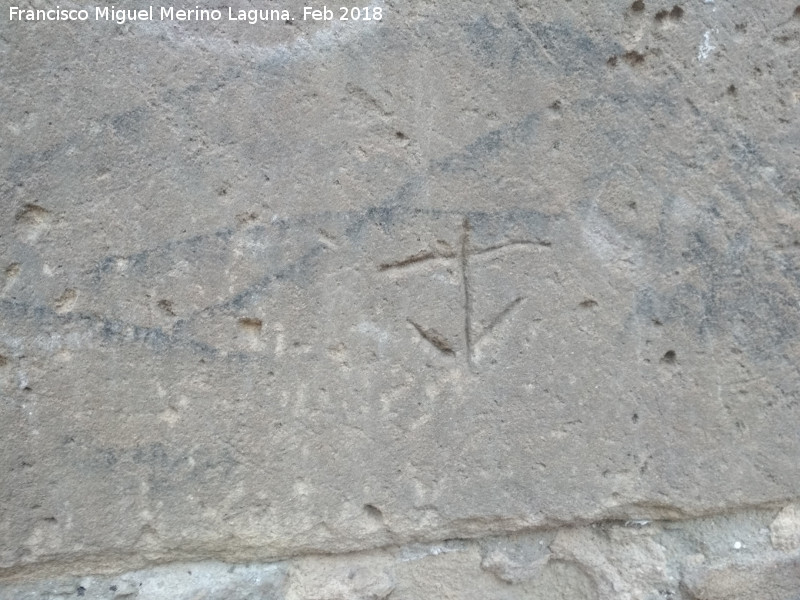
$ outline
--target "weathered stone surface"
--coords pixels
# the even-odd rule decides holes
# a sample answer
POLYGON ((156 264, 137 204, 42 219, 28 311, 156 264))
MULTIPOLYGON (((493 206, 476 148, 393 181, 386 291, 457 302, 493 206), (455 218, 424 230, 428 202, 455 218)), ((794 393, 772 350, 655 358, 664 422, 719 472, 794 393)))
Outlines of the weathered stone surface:
POLYGON ((179 564, 110 576, 92 576, 65 578, 19 585, 0 585, 0 598, 17 600, 63 600, 80 597, 86 600, 278 600, 283 598, 286 575, 284 566, 280 564, 264 565, 230 565, 206 562, 193 564, 179 564))
MULTIPOLYGON (((756 506, 780 507, 800 497, 800 312, 800 197, 797 51, 800 23, 794 4, 782 0, 748 6, 727 2, 468 2, 381 3, 383 22, 266 23, 11 23, 2 15, 0 82, 4 132, 0 142, 0 273, 0 577, 144 567, 157 562, 215 559, 239 561, 350 551, 612 519, 674 519, 756 506)), ((658 575, 659 548, 617 545, 606 565, 597 541, 590 557, 565 533, 555 538, 560 558, 542 564, 545 573, 611 573, 626 561, 650 565, 622 586, 634 598, 658 575)), ((499 553, 436 557, 457 575, 462 560, 476 562, 476 577, 502 586, 540 572, 499 553)), ((303 4, 285 4, 299 19, 303 4)))
POLYGON ((288 587, 287 600, 383 600, 391 596, 396 587, 394 575, 391 569, 391 556, 383 554, 375 557, 350 557, 346 559, 313 557, 296 561, 290 572, 290 583, 288 587))
POLYGON ((710 569, 699 569, 687 576, 686 585, 691 600, 726 600, 734 598, 742 600, 796 600, 800 591, 800 557, 796 556, 777 560, 763 560, 743 564, 735 563, 710 569))

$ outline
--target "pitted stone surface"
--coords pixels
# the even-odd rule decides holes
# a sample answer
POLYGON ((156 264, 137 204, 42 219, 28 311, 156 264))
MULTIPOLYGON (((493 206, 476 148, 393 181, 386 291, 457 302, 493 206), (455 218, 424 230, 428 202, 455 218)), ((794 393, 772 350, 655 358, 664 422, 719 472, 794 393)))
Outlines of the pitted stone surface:
MULTIPOLYGON (((381 23, 212 24, 0 23, 0 97, 2 101, 0 263, 0 576, 134 568, 165 561, 274 559, 311 553, 333 553, 604 520, 653 520, 723 513, 741 507, 782 507, 800 497, 800 292, 800 195, 797 57, 800 19, 793 3, 659 2, 443 2, 384 3, 381 23)), ((609 565, 584 554, 566 534, 554 538, 563 558, 542 572, 579 579, 629 560, 660 561, 658 548, 618 546, 609 565)), ((519 580, 541 570, 499 551, 468 558, 486 567, 475 577, 519 580)), ((663 573, 654 567, 624 587, 632 598, 663 573)), ((395 584, 379 579, 375 595, 395 584)))

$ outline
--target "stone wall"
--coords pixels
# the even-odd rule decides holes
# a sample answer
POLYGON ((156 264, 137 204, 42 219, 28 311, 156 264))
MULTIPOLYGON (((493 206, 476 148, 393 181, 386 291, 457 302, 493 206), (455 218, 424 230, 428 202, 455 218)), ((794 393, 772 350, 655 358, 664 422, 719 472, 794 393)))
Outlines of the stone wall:
POLYGON ((0 154, 0 465, 0 597, 183 599, 621 598, 642 599, 800 598, 800 7, 791 2, 685 1, 387 1, 355 6, 306 7, 296 0, 154 5, 132 0, 123 7, 64 0, 56 20, 25 20, 55 3, 23 3, 0 15, 2 130, 0 154))

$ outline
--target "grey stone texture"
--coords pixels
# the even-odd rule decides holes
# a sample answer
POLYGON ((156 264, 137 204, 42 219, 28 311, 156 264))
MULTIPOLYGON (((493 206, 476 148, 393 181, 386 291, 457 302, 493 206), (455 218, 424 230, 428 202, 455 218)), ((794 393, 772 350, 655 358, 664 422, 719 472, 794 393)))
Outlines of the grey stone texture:
MULTIPOLYGON (((176 587, 170 598, 223 598, 239 580, 242 598, 728 598, 730 581, 742 581, 738 598, 799 598, 800 398, 800 8, 793 2, 688 1, 377 1, 382 21, 302 21, 303 3, 286 0, 293 22, 12 22, 0 14, 0 208, 0 579, 47 595, 47 581, 114 583, 116 574, 176 587), (711 560, 712 543, 683 544, 689 525, 739 536, 746 552, 711 560), (216 584, 201 589, 168 564, 191 564, 216 584), (449 550, 405 560, 416 544, 449 550)), ((253 0, 229 0, 233 9, 265 8, 253 0)))
POLYGON ((80 596, 90 600, 422 600, 433 598, 448 600, 664 600, 796 600, 800 586, 800 554, 771 550, 768 524, 777 512, 763 509, 743 511, 691 520, 631 521, 604 521, 581 527, 565 527, 468 540, 455 539, 434 543, 415 543, 363 552, 324 556, 309 554, 270 564, 228 565, 221 563, 183 563, 118 574, 64 577, 0 584, 0 597, 18 600, 63 600, 80 596))

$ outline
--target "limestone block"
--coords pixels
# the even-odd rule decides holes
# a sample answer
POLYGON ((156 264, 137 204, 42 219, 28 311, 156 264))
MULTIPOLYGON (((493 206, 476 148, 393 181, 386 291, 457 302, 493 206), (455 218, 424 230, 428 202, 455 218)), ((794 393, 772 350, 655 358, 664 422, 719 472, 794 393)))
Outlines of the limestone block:
POLYGON ((429 554, 398 563, 395 568, 398 580, 397 588, 391 596, 392 600, 423 600, 427 598, 440 598, 444 600, 478 600, 486 598, 501 600, 534 600, 557 599, 562 600, 597 599, 596 589, 590 578, 575 564, 558 561, 549 562, 540 568, 535 577, 514 585, 481 569, 481 559, 479 550, 475 545, 462 548, 442 546, 433 548, 429 554))
POLYGON ((770 535, 772 544, 775 549, 790 552, 800 549, 800 507, 796 503, 785 506, 770 525, 770 535))
MULTIPOLYGON (((581 2, 374 1, 382 20, 303 20, 303 2, 285 0, 290 17, 252 24, 241 21, 20 22, 0 14, 0 210, 0 579, 126 571, 177 561, 264 561, 496 535, 613 519, 675 519, 784 503, 800 497, 800 250, 797 45, 800 22, 793 2, 581 2)), ((488 557, 474 552, 474 577, 500 586, 505 578, 535 576, 512 555, 488 557)), ((592 580, 570 557, 542 564, 549 577, 592 580)), ((464 555, 437 555, 457 590, 464 555)), ((232 10, 253 8, 248 0, 230 0, 232 10)))
POLYGON ((396 586, 392 572, 390 556, 376 556, 364 557, 350 556, 344 559, 318 557, 300 560, 294 563, 289 572, 289 582, 286 600, 383 600, 391 596, 396 586))
POLYGON ((591 577, 597 588, 600 599, 645 600, 659 596, 670 596, 678 587, 678 580, 670 568, 666 548, 654 538, 658 528, 647 530, 613 527, 609 528, 585 528, 560 531, 550 548, 554 557, 580 564, 591 577))
POLYGON ((281 564, 259 565, 228 565, 220 563, 205 562, 179 564, 105 576, 101 575, 67 578, 23 584, 0 585, 0 598, 18 600, 64 600, 78 598, 91 600, 283 600, 286 571, 281 564))
POLYGON ((750 563, 721 565, 710 568, 701 568, 689 573, 685 580, 686 589, 693 600, 726 600, 734 598, 738 600, 796 600, 800 591, 800 558, 783 556, 779 558, 764 559, 750 563))
POLYGON ((551 556, 550 545, 555 537, 551 532, 535 535, 530 534, 516 536, 512 539, 504 538, 491 538, 483 541, 481 549, 481 568, 495 575, 500 579, 508 583, 515 584, 531 580, 540 576, 544 567, 549 563, 551 556))

